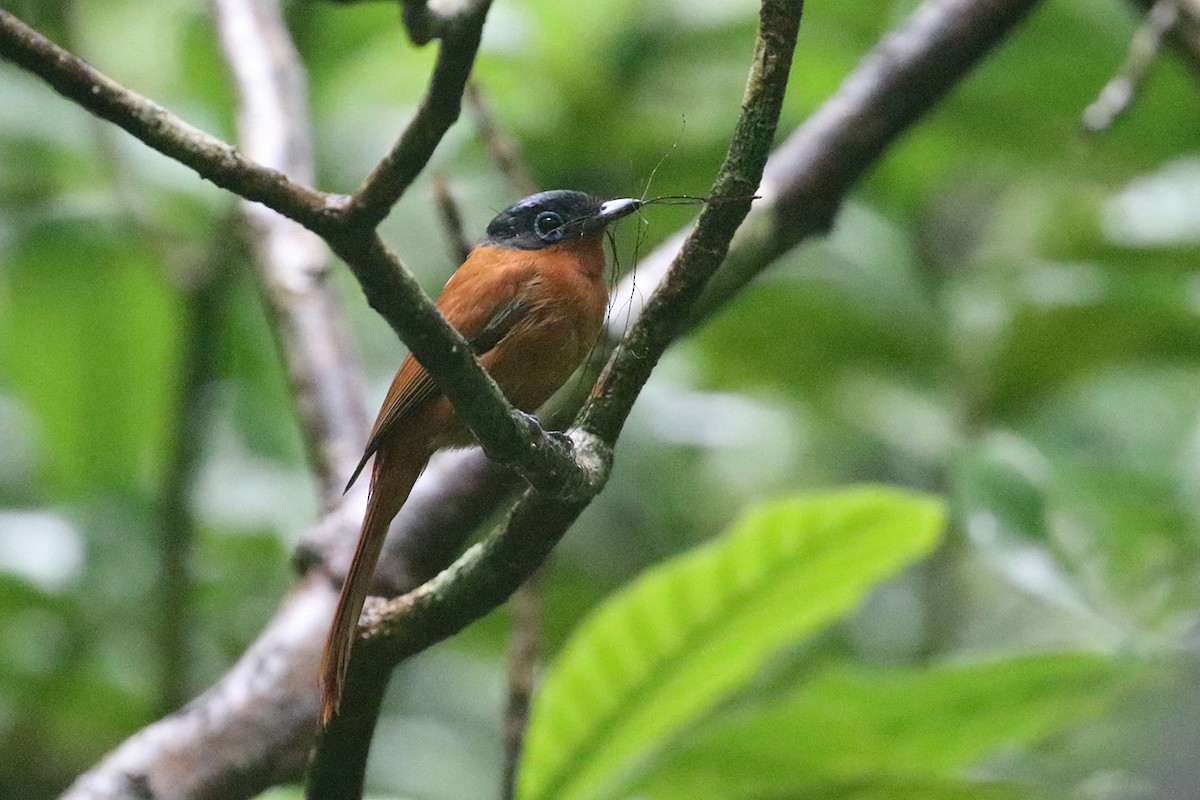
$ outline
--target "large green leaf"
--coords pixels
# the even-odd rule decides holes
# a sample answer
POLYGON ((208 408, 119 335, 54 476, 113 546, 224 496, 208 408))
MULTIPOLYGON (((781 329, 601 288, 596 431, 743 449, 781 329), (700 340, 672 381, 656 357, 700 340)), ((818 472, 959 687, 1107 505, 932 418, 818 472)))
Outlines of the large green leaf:
MULTIPOLYGON (((839 665, 823 670, 790 696, 731 712, 690 736, 658 765, 639 787, 639 795, 659 800, 783 796, 808 796, 806 786, 838 784, 847 786, 920 785, 934 779, 962 777, 960 773, 989 752, 1035 741, 1102 711, 1132 664, 1097 654, 1069 653, 1006 659, 980 664, 947 665, 931 669, 865 669, 839 665)), ((898 790, 880 797, 908 797, 898 790)))
POLYGON ((930 551, 944 526, 941 504, 933 498, 887 488, 868 488, 772 503, 753 512, 718 541, 654 569, 612 599, 576 633, 553 666, 533 708, 520 782, 520 796, 529 800, 571 800, 612 797, 626 785, 640 759, 672 739, 755 673, 765 658, 783 646, 822 627, 855 606, 874 585, 930 551))
MULTIPOLYGON (((816 783, 778 795, 778 800, 1035 800, 1049 796, 1018 784, 993 782, 980 782, 961 780, 914 780, 901 778, 868 783, 856 782, 834 782, 816 783)), ((775 796, 766 796, 758 800, 775 800, 775 796)))

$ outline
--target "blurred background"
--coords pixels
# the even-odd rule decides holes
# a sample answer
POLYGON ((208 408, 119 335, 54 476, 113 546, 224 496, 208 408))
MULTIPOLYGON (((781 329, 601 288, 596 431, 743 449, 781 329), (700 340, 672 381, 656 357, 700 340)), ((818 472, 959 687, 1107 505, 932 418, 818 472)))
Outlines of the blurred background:
MULTIPOLYGON (((1154 65, 1134 108, 1101 135, 1083 132, 1080 115, 1122 63, 1139 18, 1127 0, 1049 0, 930 117, 904 138, 854 192, 830 237, 794 250, 662 361, 621 440, 613 480, 556 552, 547 578, 546 647, 552 655, 584 613, 648 566, 713 537, 751 503, 785 494, 874 481, 920 488, 948 498, 953 526, 934 558, 878 590, 856 614, 793 653, 796 670, 815 657, 879 666, 945 663, 1023 653, 1085 651, 1107 660, 1115 677, 1041 727, 973 765, 976 775, 1022 778, 1060 798, 1195 798, 1200 708, 1196 654, 1200 575, 1200 74, 1170 49, 1154 65)), ((216 680, 255 636, 291 583, 290 553, 319 510, 270 330, 245 253, 227 245, 233 199, 7 65, 0 65, 0 796, 50 798, 125 737, 216 680), (216 378, 201 397, 208 421, 186 481, 179 481, 182 388, 189 362, 206 357, 216 378), (197 531, 184 584, 160 580, 164 533, 180 507, 191 511, 197 531), (164 634, 164 618, 187 630, 182 644, 164 634)), ((605 196, 705 194, 737 114, 757 16, 749 0, 616 0, 604 3, 501 0, 492 9, 475 75, 541 188, 577 187, 605 196)), ((506 611, 400 667, 380 725, 369 783, 378 796, 451 800, 494 796, 500 769, 506 611)), ((349 192, 387 150, 419 100, 435 51, 408 43, 393 4, 290 3, 288 20, 309 71, 320 188, 349 192)), ((211 133, 233 139, 233 97, 205 6, 183 0, 3 0, 2 5, 121 81, 211 133)), ((444 176, 474 237, 513 198, 464 115, 382 230, 432 294, 457 265, 431 201, 430 175, 444 176)), ((780 132, 785 136, 832 93, 860 57, 917 5, 909 1, 809 1, 780 132)), ((376 405, 404 351, 344 270, 336 269, 376 405)), ((689 221, 694 207, 656 206, 618 229, 622 268, 689 221)))

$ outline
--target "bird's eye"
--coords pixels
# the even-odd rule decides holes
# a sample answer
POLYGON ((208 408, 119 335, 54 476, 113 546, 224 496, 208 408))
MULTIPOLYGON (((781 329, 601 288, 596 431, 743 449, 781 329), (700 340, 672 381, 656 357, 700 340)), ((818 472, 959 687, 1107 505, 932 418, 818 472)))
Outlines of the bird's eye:
POLYGON ((560 214, 550 211, 543 211, 538 214, 534 221, 534 232, 542 242, 552 243, 561 240, 565 234, 564 220, 560 214))

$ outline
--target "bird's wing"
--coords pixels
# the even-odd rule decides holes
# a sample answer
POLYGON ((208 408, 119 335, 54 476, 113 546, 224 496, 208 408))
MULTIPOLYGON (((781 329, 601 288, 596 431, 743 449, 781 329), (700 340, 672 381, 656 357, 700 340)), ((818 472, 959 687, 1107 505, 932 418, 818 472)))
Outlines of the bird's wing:
MULTIPOLYGON (((535 308, 526 293, 535 275, 533 267, 501 270, 489 269, 473 269, 472 259, 468 259, 449 281, 437 303, 439 310, 451 325, 468 341, 476 355, 480 356, 492 349, 535 308), (480 303, 478 298, 486 298, 492 302, 480 303)), ((393 381, 381 407, 365 452, 346 486, 347 490, 352 486, 367 462, 378 449, 382 438, 407 416, 440 394, 440 389, 416 359, 409 355, 402 364, 393 381)))

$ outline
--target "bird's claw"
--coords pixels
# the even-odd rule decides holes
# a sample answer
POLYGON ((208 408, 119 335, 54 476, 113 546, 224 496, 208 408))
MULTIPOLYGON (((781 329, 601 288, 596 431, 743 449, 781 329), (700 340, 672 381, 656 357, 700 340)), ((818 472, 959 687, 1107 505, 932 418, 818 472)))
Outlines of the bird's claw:
POLYGON ((546 437, 554 441, 567 452, 572 452, 574 448, 573 442, 569 435, 562 431, 552 430, 543 427, 541 422, 535 415, 521 411, 517 411, 529 424, 531 428, 535 430, 540 429, 546 437))

